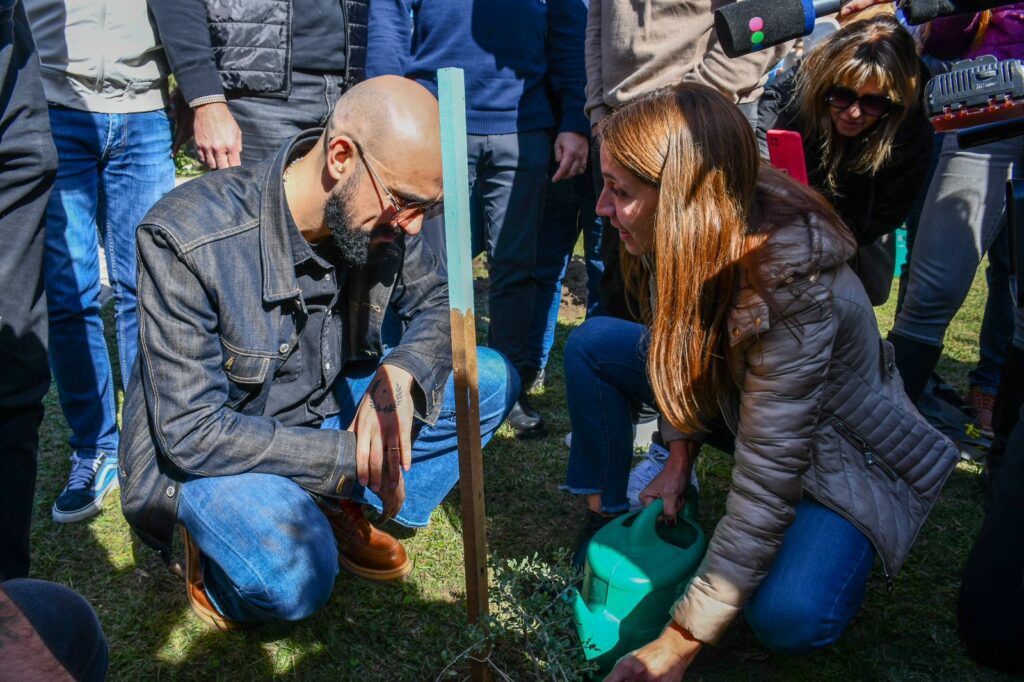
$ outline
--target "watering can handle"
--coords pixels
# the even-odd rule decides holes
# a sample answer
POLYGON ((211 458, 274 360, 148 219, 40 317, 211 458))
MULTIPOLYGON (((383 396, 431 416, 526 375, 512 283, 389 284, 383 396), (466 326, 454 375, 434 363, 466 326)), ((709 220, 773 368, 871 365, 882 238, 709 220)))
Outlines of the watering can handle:
POLYGON ((629 533, 630 543, 634 546, 642 546, 653 544, 658 541, 656 526, 659 517, 663 512, 663 502, 662 498, 656 498, 644 509, 640 513, 638 517, 633 523, 629 533))

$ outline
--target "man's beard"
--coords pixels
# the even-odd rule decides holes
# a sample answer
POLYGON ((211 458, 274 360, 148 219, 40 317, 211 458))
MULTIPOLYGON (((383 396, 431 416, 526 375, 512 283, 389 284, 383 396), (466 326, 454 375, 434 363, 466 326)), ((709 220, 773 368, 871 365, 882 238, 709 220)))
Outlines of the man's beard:
POLYGON ((366 265, 376 248, 370 249, 374 236, 394 235, 397 230, 390 225, 376 225, 369 231, 362 229, 355 224, 349 202, 352 193, 350 189, 351 182, 347 182, 339 191, 331 192, 327 200, 324 211, 324 221, 330 232, 332 241, 337 250, 341 264, 351 267, 360 267, 366 265))

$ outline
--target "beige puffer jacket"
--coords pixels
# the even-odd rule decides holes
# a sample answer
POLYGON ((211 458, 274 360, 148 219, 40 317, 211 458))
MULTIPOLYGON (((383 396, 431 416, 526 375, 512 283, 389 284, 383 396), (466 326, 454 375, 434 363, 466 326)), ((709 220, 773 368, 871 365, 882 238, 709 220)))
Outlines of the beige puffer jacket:
POLYGON ((926 423, 906 396, 894 363, 891 346, 880 338, 874 312, 857 277, 846 263, 856 248, 851 236, 814 219, 775 230, 765 244, 760 268, 778 316, 752 288, 741 287, 728 322, 731 370, 740 392, 735 404, 722 407, 727 420, 736 435, 734 468, 724 516, 718 524, 698 573, 672 611, 674 620, 703 642, 715 643, 770 570, 803 492, 841 514, 865 533, 879 553, 886 574, 893 577, 902 566, 923 523, 960 455, 952 443, 926 423))

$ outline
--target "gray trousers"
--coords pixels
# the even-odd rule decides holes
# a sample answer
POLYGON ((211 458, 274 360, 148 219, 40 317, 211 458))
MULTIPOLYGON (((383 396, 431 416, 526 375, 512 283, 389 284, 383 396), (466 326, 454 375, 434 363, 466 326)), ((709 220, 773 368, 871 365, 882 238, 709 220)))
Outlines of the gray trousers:
MULTIPOLYGON (((943 143, 938 165, 929 188, 912 252, 906 297, 893 325, 893 331, 901 336, 934 346, 941 345, 948 325, 965 301, 982 258, 988 252, 993 265, 1007 262, 1005 224, 1005 182, 1013 175, 1019 175, 1019 165, 1024 159, 1024 138, 1011 138, 968 150, 959 150, 954 136, 948 134, 943 143)), ((999 310, 992 310, 990 314, 1009 315, 1009 291, 993 290, 988 296, 997 298, 999 310)), ((1017 309, 1013 344, 1024 349, 1024 311, 1017 309)))
POLYGON ((300 132, 314 128, 325 126, 337 100, 346 89, 343 75, 315 74, 293 71, 291 78, 291 89, 287 99, 247 96, 229 99, 228 106, 242 133, 241 161, 243 165, 249 165, 263 160, 275 154, 284 143, 300 132))

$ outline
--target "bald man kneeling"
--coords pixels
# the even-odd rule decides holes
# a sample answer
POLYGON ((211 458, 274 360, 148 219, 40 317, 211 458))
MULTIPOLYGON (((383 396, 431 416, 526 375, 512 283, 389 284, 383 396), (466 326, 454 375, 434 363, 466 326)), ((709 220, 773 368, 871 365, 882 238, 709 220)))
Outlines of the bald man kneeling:
MULTIPOLYGON (((268 620, 297 620, 312 614, 328 600, 340 567, 368 581, 405 579, 412 565, 399 540, 373 527, 362 514, 364 503, 406 527, 423 527, 458 479, 447 285, 442 265, 418 235, 424 218, 441 210, 442 182, 437 101, 426 89, 404 78, 382 77, 353 86, 337 103, 328 130, 312 130, 294 137, 268 162, 210 173, 172 191, 149 212, 138 229, 140 351, 125 395, 120 475, 124 514, 139 536, 169 559, 175 524, 182 527, 189 604, 202 620, 223 630, 268 620), (401 339, 386 339, 385 327, 397 329, 401 339)), ((479 355, 481 429, 486 442, 503 420, 519 392, 518 380, 501 354, 482 348, 479 355)))

